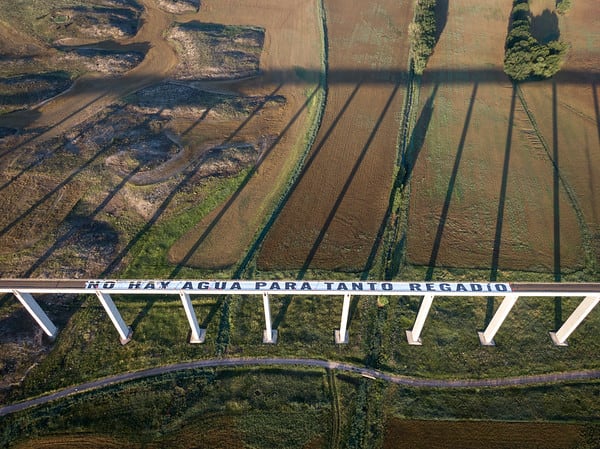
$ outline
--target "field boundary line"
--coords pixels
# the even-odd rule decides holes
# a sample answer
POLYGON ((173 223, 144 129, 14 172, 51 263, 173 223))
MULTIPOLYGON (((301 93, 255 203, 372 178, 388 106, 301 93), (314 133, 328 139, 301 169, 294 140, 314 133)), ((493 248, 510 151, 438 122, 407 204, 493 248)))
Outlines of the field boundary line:
MULTIPOLYGON (((304 150, 290 176, 285 187, 282 189, 282 193, 271 212, 268 216, 250 244, 246 253, 239 264, 234 271, 234 278, 243 278, 248 268, 252 263, 260 249, 264 240, 286 204, 305 166, 306 160, 312 149, 317 137, 327 105, 328 91, 328 37, 326 9, 325 10, 324 0, 316 0, 320 22, 321 40, 322 47, 321 64, 322 73, 320 75, 314 91, 315 101, 320 101, 313 123, 309 124, 308 130, 310 131, 304 150)), ((310 108, 310 103, 307 103, 307 109, 310 108)))
POLYGON ((291 366, 301 368, 310 367, 354 373, 365 377, 382 380, 409 387, 418 388, 444 388, 455 389, 513 387, 552 383, 571 382, 600 379, 600 369, 571 371, 563 372, 495 378, 473 379, 435 379, 393 374, 344 362, 305 358, 218 358, 179 363, 136 371, 123 373, 64 388, 49 394, 9 405, 0 407, 0 417, 73 395, 96 390, 106 387, 131 381, 185 370, 209 368, 228 368, 274 366, 291 366))

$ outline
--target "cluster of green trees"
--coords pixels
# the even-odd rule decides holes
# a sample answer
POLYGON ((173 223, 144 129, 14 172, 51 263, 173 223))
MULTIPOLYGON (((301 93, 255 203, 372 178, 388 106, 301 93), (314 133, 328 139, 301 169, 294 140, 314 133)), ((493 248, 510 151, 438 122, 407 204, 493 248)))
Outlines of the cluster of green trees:
POLYGON ((564 56, 568 47, 565 43, 559 40, 554 40, 544 44, 537 41, 532 34, 531 27, 531 16, 529 8, 529 0, 514 0, 511 15, 511 23, 508 33, 505 46, 504 71, 514 81, 550 78, 559 71, 564 56))
POLYGON ((436 0, 418 0, 415 9, 415 15, 414 20, 409 27, 409 33, 411 45, 411 56, 414 72, 419 75, 423 73, 429 57, 433 52, 434 47, 436 43, 436 18, 435 16, 436 0))

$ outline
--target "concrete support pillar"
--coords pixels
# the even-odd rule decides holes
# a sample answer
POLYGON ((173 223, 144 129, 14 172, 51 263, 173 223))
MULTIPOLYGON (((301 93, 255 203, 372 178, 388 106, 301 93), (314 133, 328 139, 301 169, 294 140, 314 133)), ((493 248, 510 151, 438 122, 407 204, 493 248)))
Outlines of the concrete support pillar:
POLYGON ((584 299, 563 324, 557 332, 550 332, 550 336, 555 345, 560 346, 568 346, 566 340, 571 334, 580 324, 591 311, 600 301, 600 296, 589 296, 584 298, 584 299))
POLYGON ((96 294, 105 310, 109 316, 112 322, 119 334, 121 344, 124 345, 128 343, 131 339, 132 335, 132 329, 127 326, 113 301, 109 294, 104 293, 100 291, 96 291, 96 294))
POLYGON ((30 293, 20 292, 14 289, 13 293, 43 330, 47 334, 50 339, 54 340, 58 333, 58 329, 53 323, 35 300, 30 293))
POLYGON ((495 346, 494 337, 503 322, 518 299, 518 295, 507 295, 502 302, 488 325, 484 332, 478 332, 478 334, 481 345, 486 346, 495 346))
POLYGON ((433 301, 434 295, 425 295, 422 301, 412 330, 407 330, 406 332, 407 340, 409 345, 422 345, 420 334, 423 328, 426 319, 433 301))
POLYGON ((349 340, 349 334, 347 330, 347 326, 349 315, 350 304, 351 294, 345 294, 344 296, 342 312, 340 325, 340 329, 334 331, 335 339, 336 344, 347 344, 349 340))
POLYGON ((189 342, 192 343, 203 343, 205 339, 206 330, 199 328, 199 326, 196 315, 194 311, 190 296, 187 292, 180 291, 180 295, 187 318, 191 328, 191 334, 189 342))
POLYGON ((277 330, 273 330, 271 326, 270 302, 268 293, 263 293, 263 301, 265 320, 265 329, 263 333, 263 343, 272 344, 276 343, 277 339, 277 330))

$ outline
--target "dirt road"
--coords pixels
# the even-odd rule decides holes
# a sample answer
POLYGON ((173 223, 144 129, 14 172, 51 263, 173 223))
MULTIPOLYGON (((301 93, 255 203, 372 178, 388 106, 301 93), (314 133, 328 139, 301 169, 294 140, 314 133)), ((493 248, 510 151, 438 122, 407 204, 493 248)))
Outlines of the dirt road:
POLYGON ((144 378, 182 370, 218 367, 265 366, 277 365, 284 366, 313 367, 357 373, 366 377, 383 380, 401 385, 419 388, 471 388, 516 386, 596 379, 600 379, 600 370, 578 371, 489 379, 430 379, 388 374, 377 370, 340 362, 314 359, 288 358, 250 358, 246 359, 233 358, 229 359, 212 359, 174 364, 134 372, 124 373, 69 387, 44 396, 11 405, 0 407, 0 417, 82 392, 89 391, 132 380, 144 378))

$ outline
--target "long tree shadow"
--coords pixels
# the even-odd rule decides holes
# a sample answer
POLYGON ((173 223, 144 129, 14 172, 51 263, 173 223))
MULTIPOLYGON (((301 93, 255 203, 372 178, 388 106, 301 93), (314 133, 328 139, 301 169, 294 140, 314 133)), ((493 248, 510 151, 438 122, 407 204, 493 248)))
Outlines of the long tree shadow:
MULTIPOLYGON (((494 241, 491 265, 490 281, 496 281, 498 275, 500 251, 506 199, 506 195, 508 184, 508 176, 510 161, 510 156, 512 144, 512 136, 514 124, 514 116, 516 100, 516 86, 514 83, 512 87, 511 101, 505 148, 504 160, 498 206, 494 241)), ((486 311, 485 324, 486 328, 493 318, 495 297, 488 297, 486 311)))
POLYGON ((425 280, 431 280, 435 269, 443 235, 455 186, 462 157, 464 147, 468 130, 469 130, 472 113, 478 88, 478 83, 474 83, 472 92, 461 136, 457 150, 454 163, 442 209, 428 265, 428 269, 425 276, 425 280))
POLYGON ((130 327, 133 333, 135 333, 138 327, 144 318, 146 318, 155 303, 157 299, 154 297, 143 297, 146 303, 142 310, 136 315, 134 319, 131 323, 130 327))
POLYGON ((596 82, 592 82, 592 90, 596 117, 596 121, 598 136, 598 142, 600 146, 600 106, 598 98, 598 87, 596 82))
POLYGON ((208 107, 204 111, 197 120, 196 120, 187 128, 180 134, 184 136, 191 132, 193 129, 206 119, 212 108, 208 107))
POLYGON ((277 330, 285 317, 287 313, 289 307, 292 301, 293 296, 286 296, 281 297, 281 305, 279 309, 278 313, 274 319, 272 325, 273 329, 277 330))
POLYGON ((33 169, 39 165, 46 160, 45 154, 44 156, 39 157, 32 162, 28 165, 20 170, 17 174, 13 176, 3 184, 0 187, 0 193, 2 191, 20 178, 25 174, 33 169))
MULTIPOLYGON (((352 91, 318 144, 311 152, 310 156, 304 165, 299 175, 281 201, 267 223, 263 228, 260 235, 246 255, 235 276, 240 276, 242 271, 247 265, 254 255, 254 254, 263 242, 271 227, 307 173, 318 156, 349 107, 361 87, 362 83, 358 83, 352 91)), ((276 330, 283 320, 291 303, 292 297, 287 296, 283 298, 282 303, 274 322, 273 326, 276 330)), ((296 279, 301 279, 300 274, 296 279)))
POLYGON ((447 22, 448 14, 449 0, 436 0, 435 13, 436 26, 435 39, 435 43, 437 44, 445 28, 447 22))
POLYGON ((69 183, 82 172, 89 167, 103 155, 108 152, 109 147, 106 147, 101 149, 97 152, 81 166, 74 170, 61 182, 34 203, 27 209, 14 219, 1 230, 0 231, 0 238, 5 235, 20 222, 34 211, 41 205, 47 201, 69 183))
MULTIPOLYGON (((111 145, 106 144, 101 148, 90 158, 74 170, 51 190, 33 204, 7 225, 0 231, 0 238, 7 234, 13 228, 43 204, 55 195, 60 194, 61 189, 71 182, 85 170, 93 164, 102 156, 110 150, 111 145)), ((7 183, 0 188, 0 190, 4 189, 9 184, 20 177, 27 171, 40 164, 49 157, 51 157, 56 153, 52 150, 48 150, 44 155, 24 169, 19 174, 15 176, 7 183)), ((78 135, 73 139, 76 139, 86 133, 86 128, 79 131, 78 135)), ((148 118, 144 121, 147 123, 152 119, 148 118)), ((123 110, 123 105, 118 108, 123 110)))
MULTIPOLYGON (((552 109, 553 131, 553 199, 554 221, 554 282, 561 282, 561 243, 560 220, 560 183, 559 160, 558 129, 557 85, 553 80, 552 87, 552 109)), ((554 320, 555 330, 559 329, 562 324, 562 297, 555 297, 554 302, 554 320)))
POLYGON ((499 266, 499 261, 501 248, 506 198, 506 194, 508 186, 508 175, 510 164, 510 158, 512 143, 512 138, 514 123, 514 116, 516 100, 516 85, 513 84, 511 97, 511 101, 506 141, 503 167, 497 212, 497 216, 491 263, 491 268, 490 281, 495 282, 497 278, 499 266))
POLYGON ((553 128, 553 158, 554 162, 553 167, 553 195, 554 225, 553 234, 554 232, 554 277, 555 282, 561 282, 561 255, 560 210, 560 183, 559 160, 558 129, 557 93, 556 83, 552 82, 552 106, 553 128))
POLYGON ((210 323, 214 318, 216 314, 220 309, 225 300, 225 297, 221 296, 219 296, 216 301, 211 307, 209 312, 202 322, 200 326, 202 329, 206 329, 210 323))
MULTIPOLYGON (((188 263, 200 246, 206 239, 217 225, 225 214, 238 198, 248 183, 272 151, 280 142, 294 124, 300 117, 317 94, 321 86, 317 85, 281 132, 277 137, 264 152, 261 156, 260 160, 254 165, 243 180, 238 188, 221 208, 216 216, 202 233, 183 258, 179 262, 172 273, 172 277, 176 276, 188 263)), ((236 131, 236 133, 247 123, 247 119, 236 131)), ((226 139, 228 142, 231 138, 226 139)))
MULTIPOLYGON (((190 169, 178 184, 172 189, 167 197, 163 201, 153 215, 116 256, 101 274, 102 277, 107 276, 115 271, 130 251, 153 227, 179 192, 193 179, 202 165, 201 159, 190 165, 190 169)), ((280 83, 263 101, 259 103, 251 113, 246 118, 222 143, 230 142, 264 107, 270 97, 274 96, 284 85, 280 83)), ((151 310, 157 299, 156 297, 149 297, 143 310, 136 316, 132 329, 139 324, 139 323, 151 310)), ((224 300, 222 297, 212 306, 207 317, 204 320, 201 327, 206 328, 220 308, 224 300)), ((186 132, 189 132, 194 126, 205 118, 209 111, 207 108, 199 118, 186 132)), ((184 265, 180 263, 171 272, 170 277, 175 278, 184 265)), ((257 170, 253 170, 246 177, 237 192, 238 196, 241 189, 247 184, 250 176, 257 170)), ((225 207, 230 207, 232 201, 230 200, 225 207)), ((306 104, 310 101, 311 97, 306 104)))
MULTIPOLYGON (((87 103, 68 115, 58 122, 49 127, 45 129, 39 134, 35 134, 26 140, 15 147, 11 149, 6 150, 0 154, 0 158, 1 158, 18 150, 27 146, 27 145, 39 140, 43 139, 45 135, 79 113, 98 101, 105 96, 106 96, 106 92, 102 92, 87 103)), ((42 115, 36 110, 31 110, 33 111, 28 111, 28 115, 33 114, 37 116, 42 115)))
POLYGON ((402 184, 406 184, 411 176, 415 165, 424 144, 434 110, 434 102, 439 85, 435 84, 432 93, 426 102, 416 123, 412 131, 406 151, 401 163, 403 171, 402 184))
POLYGON ((310 266, 338 210, 351 184, 375 138, 383 120, 389 109, 399 89, 401 84, 396 82, 393 89, 366 142, 354 165, 333 206, 320 232, 312 246, 304 263, 299 272, 299 279, 303 278, 310 266))

